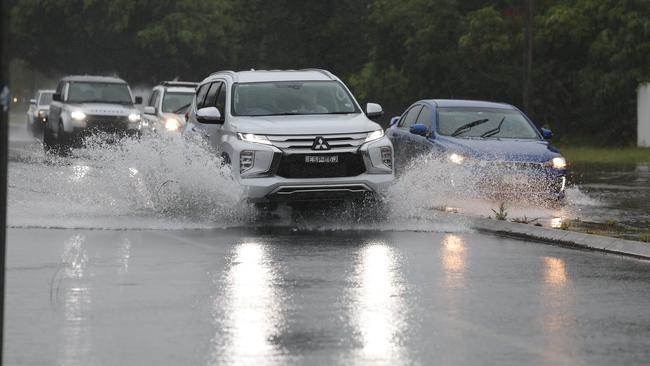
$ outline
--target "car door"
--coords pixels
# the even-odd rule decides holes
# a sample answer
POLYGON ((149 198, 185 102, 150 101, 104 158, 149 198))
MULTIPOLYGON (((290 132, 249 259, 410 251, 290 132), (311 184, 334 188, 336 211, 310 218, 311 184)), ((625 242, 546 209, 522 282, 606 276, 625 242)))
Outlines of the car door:
POLYGON ((223 119, 226 116, 225 103, 227 92, 224 81, 220 80, 209 82, 200 86, 197 92, 195 107, 191 112, 191 126, 189 126, 192 132, 197 133, 209 140, 212 145, 219 148, 221 144, 222 136, 222 130, 223 122, 219 123, 203 123, 197 120, 196 113, 200 109, 208 107, 218 107, 223 119))
POLYGON ((150 107, 154 107, 155 111, 155 114, 149 114, 143 113, 143 117, 150 127, 154 129, 160 129, 164 128, 164 126, 157 116, 158 112, 158 109, 155 109, 160 98, 160 89, 154 89, 148 101, 147 106, 150 107))
POLYGON ((409 127, 415 123, 422 108, 422 104, 415 104, 406 111, 398 122, 396 126, 394 126, 391 135, 395 151, 395 163, 397 171, 402 171, 413 156, 412 146, 411 145, 409 127))
MULTIPOLYGON (((58 124, 59 118, 61 114, 62 105, 61 101, 55 101, 53 100, 50 106, 48 116, 47 127, 51 132, 57 128, 56 124, 58 124)), ((64 96, 64 90, 65 82, 60 81, 57 86, 55 93, 59 95, 62 101, 64 96)))
POLYGON ((405 134, 406 145, 409 146, 409 159, 414 159, 419 157, 422 155, 431 153, 433 145, 430 140, 432 125, 432 108, 425 104, 422 108, 413 124, 420 124, 427 127, 427 132, 425 136, 412 133, 405 134))

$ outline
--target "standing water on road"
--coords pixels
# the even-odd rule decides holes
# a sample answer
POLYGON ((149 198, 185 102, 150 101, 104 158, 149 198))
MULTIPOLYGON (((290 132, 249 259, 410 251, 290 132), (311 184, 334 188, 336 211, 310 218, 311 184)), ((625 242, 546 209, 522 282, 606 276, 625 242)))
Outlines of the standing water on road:
MULTIPOLYGON (((389 193, 388 202, 379 221, 361 222, 350 217, 344 208, 292 212, 282 206, 273 219, 260 218, 253 207, 243 201, 240 188, 218 156, 203 142, 176 136, 146 136, 139 140, 125 139, 119 143, 104 144, 100 138, 91 139, 84 148, 73 150, 69 156, 46 154, 37 140, 27 136, 20 125, 12 124, 10 150, 8 225, 15 227, 50 227, 166 229, 230 227, 251 224, 297 226, 304 229, 362 229, 464 231, 469 226, 459 218, 451 218, 442 211, 465 213, 469 215, 492 216, 502 200, 484 197, 480 187, 465 173, 456 171, 450 163, 430 160, 413 167, 398 178, 389 193)), ((575 166, 571 180, 578 183, 567 188, 567 197, 564 205, 549 205, 534 195, 519 197, 514 201, 505 201, 509 219, 526 218, 547 226, 557 226, 557 220, 580 220, 604 222, 615 218, 635 227, 650 226, 650 189, 648 185, 649 174, 647 164, 631 169, 587 169, 575 166), (638 199, 639 193, 648 199, 638 199)), ((505 173, 495 170, 495 179, 505 173)))

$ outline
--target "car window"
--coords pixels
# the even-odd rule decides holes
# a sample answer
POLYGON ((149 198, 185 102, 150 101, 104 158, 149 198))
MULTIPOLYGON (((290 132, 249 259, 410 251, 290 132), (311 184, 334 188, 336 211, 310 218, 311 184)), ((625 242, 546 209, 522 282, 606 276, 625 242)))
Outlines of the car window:
POLYGON ((400 121, 398 125, 398 127, 407 129, 416 122, 418 116, 422 108, 422 106, 420 105, 416 105, 409 110, 400 121))
POLYGON ((166 92, 162 99, 162 104, 161 109, 163 113, 174 113, 181 114, 188 108, 191 103, 195 93, 166 92))
POLYGON ((196 109, 200 109, 204 107, 204 101, 209 88, 211 84, 207 83, 200 86, 197 92, 196 99, 196 109))
POLYGON ((325 114, 343 114, 360 113, 349 93, 339 81, 277 81, 271 82, 240 83, 234 85, 233 90, 231 109, 232 115, 245 116, 296 115, 325 114))
POLYGON ((474 137, 489 138, 537 139, 539 139, 538 133, 534 127, 525 117, 522 113, 516 110, 495 108, 448 107, 448 108, 438 108, 438 116, 437 131, 440 135, 451 136, 459 138, 470 138, 474 137), (483 122, 473 126, 468 124, 477 121, 483 122))
POLYGON ((216 106, 216 102, 218 93, 221 85, 221 82, 213 82, 210 86, 204 103, 204 107, 216 106))
POLYGON ((47 105, 51 104, 52 98, 53 93, 41 93, 38 101, 38 105, 47 105))
POLYGON ((155 106, 155 100, 156 100, 159 93, 159 91, 158 90, 154 90, 154 91, 151 95, 148 102, 148 106, 156 107, 155 106))
POLYGON ((226 88, 224 83, 222 81, 220 90, 217 98, 216 105, 216 106, 222 115, 223 116, 224 116, 226 103, 226 96, 227 88, 226 88))
POLYGON ((431 131, 432 125, 432 115, 431 108, 427 106, 423 106, 422 110, 417 118, 417 124, 421 124, 426 126, 427 127, 429 131, 431 131))

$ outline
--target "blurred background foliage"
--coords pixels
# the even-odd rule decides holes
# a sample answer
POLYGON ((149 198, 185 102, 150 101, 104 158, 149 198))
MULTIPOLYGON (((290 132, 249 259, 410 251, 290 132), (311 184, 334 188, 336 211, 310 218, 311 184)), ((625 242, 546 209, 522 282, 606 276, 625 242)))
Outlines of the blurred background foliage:
POLYGON ((573 142, 591 144, 630 145, 635 141, 636 119, 636 90, 639 84, 650 81, 650 0, 322 0, 316 1, 286 0, 10 0, 11 6, 11 44, 13 63, 35 75, 42 74, 54 77, 70 73, 117 74, 134 85, 151 85, 167 79, 199 80, 216 70, 324 68, 330 70, 349 84, 360 101, 375 101, 383 105, 388 117, 401 113, 410 103, 423 98, 471 98, 506 102, 521 107, 528 105, 527 112, 538 125, 552 128, 559 137, 572 136, 573 142), (526 26, 533 26, 530 100, 524 104, 526 26), (532 22, 527 22, 526 5, 534 2, 532 22))

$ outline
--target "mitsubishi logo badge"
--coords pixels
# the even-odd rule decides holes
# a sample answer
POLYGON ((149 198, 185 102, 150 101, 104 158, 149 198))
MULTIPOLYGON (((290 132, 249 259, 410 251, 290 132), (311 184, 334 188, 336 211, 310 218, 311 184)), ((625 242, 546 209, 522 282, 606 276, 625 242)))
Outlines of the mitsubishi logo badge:
POLYGON ((328 143, 323 137, 319 136, 317 137, 316 137, 312 146, 312 150, 330 150, 330 147, 328 143))

